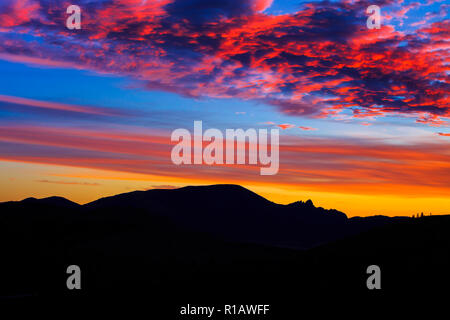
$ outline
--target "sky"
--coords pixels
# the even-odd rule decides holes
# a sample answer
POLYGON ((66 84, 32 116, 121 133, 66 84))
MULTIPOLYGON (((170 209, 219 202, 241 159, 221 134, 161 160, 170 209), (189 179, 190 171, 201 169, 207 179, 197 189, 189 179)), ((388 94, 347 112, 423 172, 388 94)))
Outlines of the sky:
POLYGON ((8 0, 0 2, 0 201, 19 200, 29 197, 63 196, 79 203, 86 203, 101 197, 137 190, 223 183, 240 184, 279 204, 310 199, 317 205, 340 210, 350 216, 385 215, 410 215, 418 213, 450 214, 450 206, 449 3, 445 1, 372 1, 202 0, 80 0, 71 2, 51 0, 8 0), (170 155, 172 149, 171 132, 180 127, 192 131, 195 120, 202 120, 204 128, 280 129, 280 167, 277 175, 261 176, 257 165, 173 165, 170 155), (81 30, 66 28, 67 7, 72 4, 81 7, 81 30), (368 29, 366 8, 374 3, 381 8, 381 29, 368 29))

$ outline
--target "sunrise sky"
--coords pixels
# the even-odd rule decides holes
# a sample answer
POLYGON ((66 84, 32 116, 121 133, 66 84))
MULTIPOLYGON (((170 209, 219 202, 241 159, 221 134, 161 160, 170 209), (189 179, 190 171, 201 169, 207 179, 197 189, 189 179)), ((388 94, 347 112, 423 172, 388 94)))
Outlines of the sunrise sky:
POLYGON ((392 1, 188 0, 105 0, 97 1, 7 0, 0 3, 0 201, 59 195, 83 204, 101 197, 135 190, 221 183, 240 184, 276 202, 283 203, 311 199, 317 205, 341 210, 349 215, 410 215, 418 213, 450 214, 449 42, 450 26, 447 1, 392 1), (280 169, 276 176, 260 176, 258 166, 238 166, 174 165, 170 159, 172 131, 178 128, 193 130, 193 120, 202 120, 204 128, 280 129, 280 169), (67 30, 65 9, 71 4, 80 5, 82 30, 67 30), (381 6, 381 29, 368 30, 366 8, 374 3, 381 6))

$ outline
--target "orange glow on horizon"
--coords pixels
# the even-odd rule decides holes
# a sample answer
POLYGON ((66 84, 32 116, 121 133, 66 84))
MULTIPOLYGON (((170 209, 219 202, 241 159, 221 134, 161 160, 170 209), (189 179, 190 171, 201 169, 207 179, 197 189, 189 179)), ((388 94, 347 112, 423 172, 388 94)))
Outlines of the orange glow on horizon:
MULTIPOLYGON (((220 179, 201 178, 195 179, 121 172, 113 171, 18 162, 0 161, 0 167, 2 168, 0 176, 1 184, 0 201, 21 200, 28 197, 40 198, 57 195, 82 204, 107 196, 138 190, 146 190, 156 188, 173 188, 191 185, 204 185, 228 183, 233 184, 239 184, 276 203, 286 204, 301 200, 311 199, 315 205, 339 210, 350 216, 367 216, 380 214, 390 216, 410 216, 420 212, 436 214, 450 214, 450 198, 444 194, 417 196, 384 193, 374 194, 366 194, 359 192, 327 192, 304 187, 278 183, 266 183, 246 181, 241 181, 224 177, 220 179)), ((393 192, 397 186, 391 186, 393 192)))

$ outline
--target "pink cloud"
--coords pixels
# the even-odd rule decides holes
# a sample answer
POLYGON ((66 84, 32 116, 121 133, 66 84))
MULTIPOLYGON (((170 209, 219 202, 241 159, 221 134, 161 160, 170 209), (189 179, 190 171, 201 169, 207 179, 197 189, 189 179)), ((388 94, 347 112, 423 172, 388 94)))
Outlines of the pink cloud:
POLYGON ((297 127, 299 128, 306 131, 314 131, 319 129, 316 128, 302 126, 297 127))
POLYGON ((37 100, 19 97, 0 95, 0 102, 3 102, 15 104, 22 105, 35 108, 39 108, 56 110, 90 114, 101 115, 110 115, 114 114, 114 113, 105 109, 90 107, 67 104, 44 101, 37 100))

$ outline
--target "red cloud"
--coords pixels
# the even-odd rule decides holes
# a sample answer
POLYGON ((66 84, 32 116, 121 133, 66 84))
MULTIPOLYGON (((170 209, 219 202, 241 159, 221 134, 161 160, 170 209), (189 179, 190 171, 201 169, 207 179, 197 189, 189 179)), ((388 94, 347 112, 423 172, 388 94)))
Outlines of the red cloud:
POLYGON ((293 128, 296 126, 292 124, 280 124, 278 125, 277 126, 284 130, 288 129, 293 128))
POLYGON ((62 17, 63 4, 29 1, 18 11, 25 17, 16 24, 8 24, 7 32, 0 35, 0 55, 37 63, 72 66, 128 76, 143 81, 145 89, 168 91, 191 97, 235 98, 260 102, 273 105, 286 114, 316 117, 333 117, 345 110, 351 110, 354 116, 360 118, 389 115, 417 117, 419 122, 437 126, 446 124, 446 118, 450 117, 448 94, 450 87, 447 76, 449 21, 437 22, 409 34, 398 32, 391 26, 384 26, 378 30, 368 30, 360 13, 362 2, 316 2, 308 4, 293 15, 270 15, 259 12, 270 6, 271 0, 246 0, 237 4, 229 0, 210 4, 205 0, 186 3, 178 0, 143 1, 107 0, 100 3, 88 1, 83 8, 82 30, 75 34, 65 29, 62 17), (18 33, 27 33, 40 41, 26 42, 13 36, 18 33), (38 12, 42 19, 32 19, 38 12))
POLYGON ((265 10, 270 7, 273 1, 274 0, 252 0, 252 8, 257 12, 261 12, 265 10))
POLYGON ((21 25, 29 22, 33 19, 39 17, 39 10, 41 7, 38 1, 31 0, 9 1, 7 0, 6 3, 0 4, 0 27, 4 27, 8 28, 21 25))

